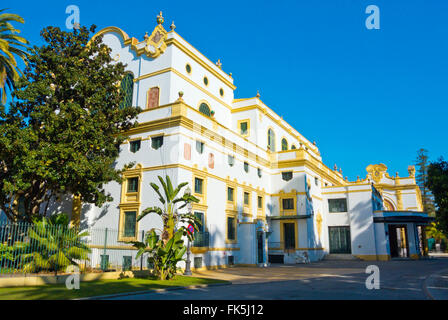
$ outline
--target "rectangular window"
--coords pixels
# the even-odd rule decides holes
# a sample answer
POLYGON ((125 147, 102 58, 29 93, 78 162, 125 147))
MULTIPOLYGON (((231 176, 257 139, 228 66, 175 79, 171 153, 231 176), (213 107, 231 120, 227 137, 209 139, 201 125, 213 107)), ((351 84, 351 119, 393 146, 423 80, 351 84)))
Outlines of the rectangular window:
POLYGON ((286 199, 282 199, 283 210, 294 210, 294 199, 292 198, 288 198, 286 199))
POLYGON ((131 152, 135 153, 140 150, 141 144, 141 140, 134 140, 136 141, 131 141, 130 144, 130 150, 131 152))
POLYGON ((287 181, 291 180, 293 176, 293 172, 292 171, 290 172, 282 172, 282 179, 286 181, 287 181))
POLYGON ((123 271, 130 270, 132 269, 132 256, 123 256, 123 258, 122 267, 123 271))
POLYGON ((202 257, 194 257, 194 268, 198 269, 202 267, 202 257))
POLYGON ((230 240, 236 240, 235 223, 235 217, 227 217, 227 239, 230 240))
POLYGON ((318 186, 319 186, 319 180, 316 176, 315 178, 315 185, 318 186))
POLYGON ((233 202, 234 200, 234 189, 230 187, 228 187, 227 200, 233 202))
POLYGON ((202 154, 204 150, 204 143, 200 141, 196 141, 196 149, 198 153, 202 154))
POLYGON ((340 212, 347 212, 347 202, 346 198, 342 198, 338 199, 328 199, 329 212, 331 213, 340 212))
POLYGON ((124 213, 124 229, 123 236, 126 237, 135 237, 136 231, 136 211, 129 211, 124 213))
POLYGON ((132 178, 128 178, 127 181, 127 192, 138 192, 139 183, 139 179, 138 177, 134 177, 132 178))
POLYGON ((234 164, 234 159, 235 161, 234 157, 229 155, 228 158, 228 163, 230 167, 231 165, 231 168, 234 164))
POLYGON ((249 171, 249 164, 246 162, 244 162, 244 171, 247 172, 249 171))
POLYGON ((263 205, 263 197, 259 196, 258 197, 258 209, 262 209, 263 205))
POLYGON ((257 168, 257 174, 261 179, 262 173, 262 172, 261 168, 257 168))
POLYGON ((151 140, 151 144, 152 148, 156 150, 160 148, 163 144, 163 136, 159 136, 157 137, 152 137, 151 140))
POLYGON ((240 134, 243 135, 247 135, 248 133, 248 122, 241 122, 240 125, 240 134))
POLYGON ((195 178, 195 193, 199 194, 203 194, 203 179, 197 178, 195 178))
POLYGON ((201 233, 205 231, 205 224, 204 213, 200 212, 194 212, 194 216, 200 221, 197 226, 198 228, 198 232, 201 233))
POLYGON ((249 194, 248 192, 244 192, 244 205, 249 205, 249 194))

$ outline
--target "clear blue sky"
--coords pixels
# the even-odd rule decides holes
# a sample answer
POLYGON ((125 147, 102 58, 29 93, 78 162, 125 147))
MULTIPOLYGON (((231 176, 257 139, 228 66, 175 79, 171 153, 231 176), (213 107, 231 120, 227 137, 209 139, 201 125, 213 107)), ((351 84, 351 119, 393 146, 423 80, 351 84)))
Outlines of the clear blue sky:
POLYGON ((164 13, 166 29, 173 19, 177 27, 176 31, 211 60, 221 59, 225 72, 232 72, 237 87, 235 98, 253 97, 259 89, 262 100, 311 141, 316 140, 326 165, 333 167, 335 162, 352 181, 358 175, 365 177, 367 164, 386 163, 392 176, 397 170, 401 176, 407 175, 407 166, 413 163, 418 149, 423 147, 429 150, 431 161, 441 157, 448 158, 448 23, 448 1, 436 0, 390 0, 252 1, 118 1, 114 0, 104 1, 2 1, 2 6, 25 17, 26 24, 20 27, 23 35, 34 44, 42 44, 39 33, 42 28, 49 25, 65 27, 67 5, 73 4, 79 6, 81 25, 97 24, 98 30, 107 26, 118 26, 132 36, 142 39, 145 31, 151 32, 155 25, 155 17, 161 9, 164 13), (369 30, 365 27, 366 7, 372 3, 380 8, 380 30, 369 30))

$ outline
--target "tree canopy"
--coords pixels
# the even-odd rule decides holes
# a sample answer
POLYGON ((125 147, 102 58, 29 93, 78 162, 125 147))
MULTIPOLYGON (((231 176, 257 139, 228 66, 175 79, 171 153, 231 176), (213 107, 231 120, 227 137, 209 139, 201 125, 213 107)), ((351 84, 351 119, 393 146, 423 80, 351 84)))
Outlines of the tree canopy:
POLYGON ((121 104, 125 96, 119 85, 125 74, 125 65, 111 59, 111 49, 104 44, 101 36, 90 38, 96 27, 92 26, 89 31, 85 26, 67 33, 56 27, 47 27, 40 32, 46 43, 40 47, 34 46, 30 51, 23 77, 17 83, 16 90, 12 93, 13 100, 8 111, 0 105, 0 207, 10 220, 25 220, 30 221, 44 212, 50 200, 58 200, 60 195, 75 195, 80 197, 82 201, 100 206, 113 198, 104 191, 103 184, 113 181, 121 182, 121 173, 125 168, 115 168, 120 146, 126 139, 125 132, 137 125, 136 117, 140 111, 139 108, 121 104))
POLYGON ((429 214, 433 216, 435 212, 433 195, 426 185, 428 177, 428 168, 429 164, 428 155, 428 151, 422 148, 417 151, 417 157, 415 163, 417 167, 416 177, 416 181, 421 191, 423 210, 429 214))
POLYGON ((431 191, 434 196, 436 207, 436 218, 438 229, 448 236, 448 162, 441 159, 439 161, 431 163, 428 168, 428 175, 427 186, 431 191))

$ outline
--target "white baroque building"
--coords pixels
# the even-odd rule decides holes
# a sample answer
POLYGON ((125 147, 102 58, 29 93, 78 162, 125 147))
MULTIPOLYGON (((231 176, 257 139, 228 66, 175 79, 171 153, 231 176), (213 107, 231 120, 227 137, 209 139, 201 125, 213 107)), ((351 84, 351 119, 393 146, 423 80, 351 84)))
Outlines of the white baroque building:
POLYGON ((265 264, 269 262, 292 263, 320 260, 327 254, 349 254, 365 260, 386 260, 396 257, 417 258, 425 254, 422 228, 428 221, 427 215, 423 212, 420 193, 414 177, 415 169, 410 165, 408 177, 389 176, 386 165, 368 165, 365 179, 348 181, 337 168, 330 169, 323 162, 319 149, 262 102, 259 94, 251 98, 235 99, 234 94, 235 87, 232 75, 223 71, 220 62, 213 63, 179 35, 173 23, 168 33, 163 26, 163 18, 160 13, 154 31, 140 40, 129 36, 118 27, 108 27, 97 33, 112 50, 113 58, 127 65, 128 74, 121 85, 128 92, 127 103, 145 109, 138 117, 139 126, 129 132, 130 139, 122 145, 117 167, 133 161, 137 166, 125 173, 126 179, 123 184, 111 183, 105 187, 115 200, 100 208, 74 201, 72 219, 94 228, 119 229, 115 241, 119 243, 139 238, 142 231, 161 226, 161 219, 156 215, 149 215, 137 223, 136 216, 145 208, 160 204, 149 183, 158 183, 157 176, 169 175, 174 185, 189 181, 192 192, 201 201, 192 207, 192 211, 204 221, 192 251, 195 267, 217 268, 232 264, 245 265, 265 264))

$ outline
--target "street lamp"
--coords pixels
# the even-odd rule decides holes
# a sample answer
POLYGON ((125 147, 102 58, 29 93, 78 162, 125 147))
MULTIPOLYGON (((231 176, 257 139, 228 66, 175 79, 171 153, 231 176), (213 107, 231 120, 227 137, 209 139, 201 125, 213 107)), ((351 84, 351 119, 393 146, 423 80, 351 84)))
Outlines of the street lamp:
MULTIPOLYGON (((192 274, 191 269, 191 261, 190 257, 191 253, 190 247, 190 239, 188 236, 187 253, 186 267, 185 270, 184 275, 189 276, 193 275, 192 274)), ((188 213, 191 214, 192 210, 192 204, 190 203, 187 204, 188 213)), ((191 194, 191 192, 190 188, 186 188, 186 193, 191 194)))

